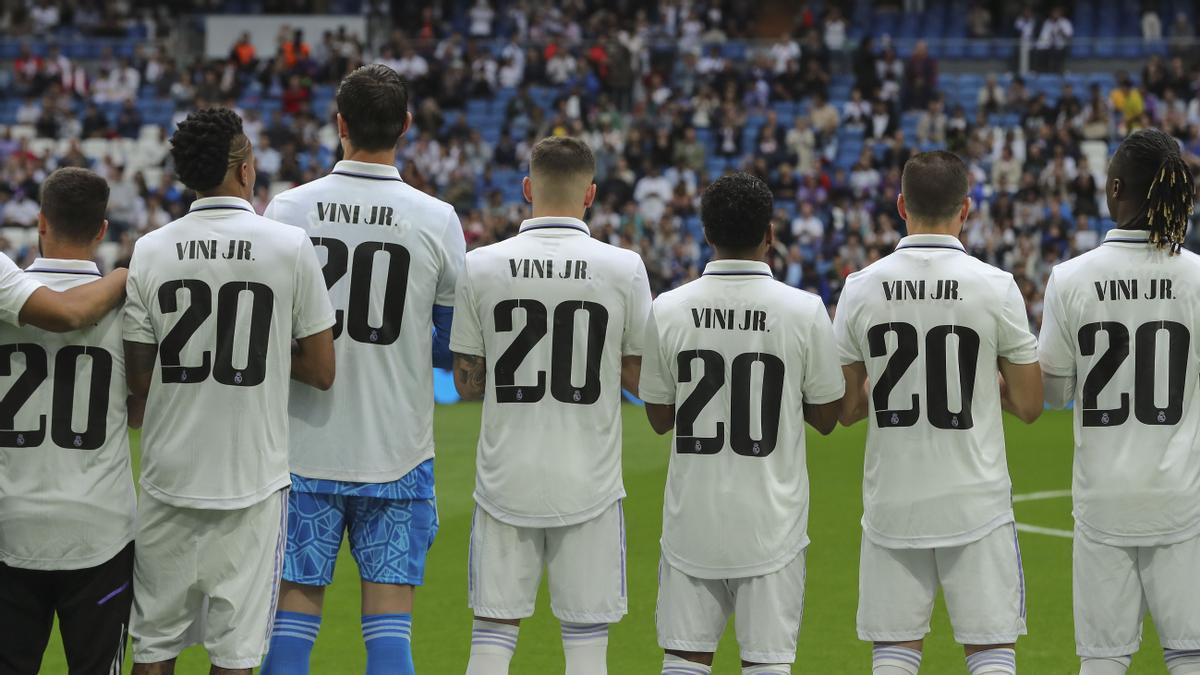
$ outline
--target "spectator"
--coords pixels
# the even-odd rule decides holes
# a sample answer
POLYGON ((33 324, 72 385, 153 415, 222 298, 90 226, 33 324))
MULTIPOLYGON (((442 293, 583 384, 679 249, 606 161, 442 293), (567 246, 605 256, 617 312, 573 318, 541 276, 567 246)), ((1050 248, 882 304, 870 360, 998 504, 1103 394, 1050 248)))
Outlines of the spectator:
POLYGON ((1173 22, 1171 25, 1169 35, 1169 51, 1174 56, 1185 54, 1191 49, 1191 43, 1195 35, 1195 31, 1193 26, 1186 13, 1181 11, 1177 13, 1173 22))
POLYGON ((243 32, 233 46, 230 55, 231 59, 236 62, 239 68, 243 71, 250 71, 257 64, 256 51, 251 39, 249 32, 243 32))
POLYGON ((987 38, 991 36, 992 32, 992 18, 991 13, 982 2, 975 2, 968 11, 967 16, 968 35, 973 38, 987 38))
POLYGON ((1037 48, 1041 56, 1044 71, 1060 73, 1064 70, 1066 56, 1073 36, 1073 26, 1061 7, 1056 6, 1052 9, 1050 14, 1042 26, 1037 43, 1037 48))
POLYGON ((840 54, 845 47, 847 36, 847 25, 838 5, 832 5, 827 12, 824 21, 824 29, 823 42, 826 49, 832 52, 840 54))
POLYGON ((1006 97, 1004 89, 1000 86, 996 77, 994 74, 988 74, 986 78, 985 83, 981 88, 977 96, 977 103, 980 109, 989 114, 997 113, 1005 108, 1006 97))
POLYGON ((881 100, 876 100, 873 105, 873 109, 870 124, 867 128, 867 134, 869 138, 878 139, 882 139, 894 133, 897 127, 897 124, 885 102, 881 100))
POLYGON ((914 47, 913 52, 904 71, 905 77, 905 95, 907 103, 906 108, 910 110, 925 108, 937 93, 938 75, 937 62, 929 53, 927 43, 923 40, 919 40, 914 47))
POLYGON ((1156 43, 1162 40, 1162 21, 1157 11, 1153 9, 1148 8, 1143 11, 1141 21, 1141 28, 1143 41, 1149 43, 1156 43))
POLYGON ((939 98, 935 98, 929 102, 926 109, 921 114, 918 120, 917 131, 917 139, 921 144, 929 143, 944 144, 946 140, 948 118, 944 110, 944 102, 939 98))
POLYGON ((476 0, 469 12, 470 20, 469 35, 474 38, 488 37, 493 34, 493 22, 495 15, 495 11, 487 0, 476 0))
POLYGON ((121 137, 126 138, 133 139, 139 136, 142 124, 142 116, 140 111, 133 99, 127 99, 118 114, 116 125, 116 134, 121 137))

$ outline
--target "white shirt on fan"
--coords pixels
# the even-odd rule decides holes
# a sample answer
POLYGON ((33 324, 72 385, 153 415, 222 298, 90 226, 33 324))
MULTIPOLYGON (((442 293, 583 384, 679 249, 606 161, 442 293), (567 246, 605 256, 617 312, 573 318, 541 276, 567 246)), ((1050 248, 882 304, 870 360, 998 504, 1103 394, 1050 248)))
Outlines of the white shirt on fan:
POLYGON ((875 543, 888 548, 930 548, 958 546, 978 540, 998 526, 1012 521, 1011 486, 1006 459, 997 360, 1002 357, 1017 365, 1037 362, 1037 343, 1029 327, 1024 301, 1011 275, 967 255, 957 238, 945 235, 911 235, 903 238, 892 254, 849 276, 841 296, 834 323, 842 364, 864 363, 871 386, 864 482, 863 533, 875 543))
POLYGON ((645 324, 651 301, 645 267, 638 254, 593 240, 586 224, 574 218, 547 217, 525 220, 516 237, 469 252, 458 286, 450 347, 455 353, 485 357, 488 369, 477 458, 475 499, 492 517, 517 527, 558 527, 592 520, 625 494, 621 477, 621 356, 641 356, 645 324))
MULTIPOLYGON (((94 567, 111 559, 133 539, 135 500, 127 427, 127 397, 120 313, 113 310, 94 326, 67 333, 52 333, 32 327, 0 326, 0 363, 7 364, 9 374, 0 378, 0 388, 11 398, 20 386, 26 393, 8 428, 0 431, 0 562, 13 567, 41 570, 67 570, 94 567)), ((24 274, 29 282, 61 291, 95 280, 101 276, 94 262, 38 258, 24 274)))
POLYGON ((263 215, 304 229, 319 251, 337 319, 334 329, 338 374, 338 386, 326 392, 293 382, 289 407, 291 472, 310 478, 377 483, 396 481, 433 456, 432 305, 453 306, 455 287, 465 252, 464 234, 453 207, 406 184, 394 166, 341 160, 331 174, 275 196, 263 215))
POLYGON ((804 404, 825 404, 842 398, 845 383, 838 363, 829 357, 835 350, 833 331, 824 303, 816 296, 775 281, 766 263, 740 260, 710 261, 701 278, 657 297, 647 327, 639 393, 646 403, 676 406, 676 421, 664 503, 662 550, 666 562, 688 575, 711 580, 765 575, 788 565, 808 544, 809 481, 806 466, 804 404))
POLYGON ((1200 535, 1200 388, 1196 366, 1200 360, 1200 257, 1186 250, 1175 256, 1148 243, 1148 231, 1111 230, 1100 247, 1055 267, 1046 288, 1040 350, 1042 369, 1050 375, 1075 379, 1073 496, 1076 525, 1089 539, 1115 546, 1155 546, 1176 543, 1200 535))
POLYGON ((125 341, 158 345, 142 436, 141 486, 152 497, 181 508, 236 509, 252 506, 289 484, 287 403, 290 381, 292 341, 318 333, 334 325, 334 315, 314 248, 303 230, 256 215, 247 201, 232 197, 197 198, 188 214, 138 239, 131 259, 123 331, 125 341))

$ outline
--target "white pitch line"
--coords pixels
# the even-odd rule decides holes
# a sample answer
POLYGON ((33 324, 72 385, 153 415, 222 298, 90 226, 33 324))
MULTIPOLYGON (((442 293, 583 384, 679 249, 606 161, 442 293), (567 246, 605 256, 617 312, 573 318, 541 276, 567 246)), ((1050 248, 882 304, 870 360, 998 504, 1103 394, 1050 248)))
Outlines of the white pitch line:
POLYGON ((1019 531, 1072 539, 1074 534, 1070 531, 1052 528, 1048 528, 1021 523, 1017 523, 1015 528, 1019 531))
POLYGON ((1014 495, 1011 500, 1014 502, 1023 502, 1068 497, 1072 495, 1071 490, 1067 489, 1065 490, 1053 490, 1014 495))

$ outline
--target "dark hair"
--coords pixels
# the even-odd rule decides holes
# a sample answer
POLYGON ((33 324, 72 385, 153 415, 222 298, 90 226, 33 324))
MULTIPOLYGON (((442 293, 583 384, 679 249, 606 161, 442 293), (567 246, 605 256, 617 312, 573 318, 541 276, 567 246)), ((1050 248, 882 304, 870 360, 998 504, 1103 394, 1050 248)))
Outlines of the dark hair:
POLYGON ((402 77, 389 67, 381 64, 372 64, 357 68, 341 81, 336 94, 337 107, 347 126, 350 142, 357 149, 371 151, 389 150, 396 146, 403 131, 407 117, 409 97, 408 85, 402 77))
POLYGON ((728 251, 747 251, 761 244, 770 225, 773 209, 773 196, 766 183, 754 175, 744 172, 735 172, 723 176, 712 182, 704 191, 701 198, 700 214, 706 238, 715 247, 728 251))
POLYGON ((231 164, 236 161, 235 154, 248 153, 249 141, 245 138, 240 117, 231 110, 223 108, 209 108, 190 113, 179 125, 171 140, 171 154, 175 164, 176 173, 183 184, 198 192, 209 191, 222 183, 231 164), (240 136, 244 144, 234 153, 234 143, 240 136))
POLYGON ((82 168, 69 167, 55 170, 43 182, 40 189, 40 202, 41 210, 55 235, 79 244, 91 242, 98 234, 104 222, 110 190, 105 179, 93 172, 82 168))
POLYGON ((566 177, 580 175, 595 176, 595 160, 592 150, 583 140, 565 136, 551 136, 537 142, 531 152, 530 169, 540 175, 566 177))
POLYGON ((1150 231, 1150 241, 1160 248, 1169 248, 1172 253, 1178 252, 1184 242, 1190 218, 1193 212, 1195 188, 1192 173, 1180 153, 1178 143, 1169 135, 1157 129, 1147 128, 1132 133, 1121 143, 1112 159, 1112 174, 1126 184, 1132 195, 1145 194, 1144 199, 1135 222, 1150 231))
POLYGON ((958 212, 968 192, 968 174, 966 165, 953 153, 939 150, 916 154, 905 163, 902 174, 901 187, 907 212, 920 219, 936 221, 951 217, 958 212))

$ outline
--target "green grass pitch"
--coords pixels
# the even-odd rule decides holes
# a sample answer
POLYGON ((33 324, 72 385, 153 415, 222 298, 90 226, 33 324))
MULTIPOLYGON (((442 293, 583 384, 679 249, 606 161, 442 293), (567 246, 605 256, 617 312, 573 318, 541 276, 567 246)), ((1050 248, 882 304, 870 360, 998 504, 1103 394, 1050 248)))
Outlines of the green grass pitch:
MULTIPOLYGON (((869 672, 870 649, 855 636, 862 456, 865 425, 824 438, 810 434, 808 454, 812 493, 806 608, 794 674, 821 675, 869 672)), ((414 627, 414 648, 417 671, 426 675, 462 674, 467 661, 471 615, 466 605, 466 560, 472 508, 473 464, 479 417, 479 405, 440 406, 436 412, 438 493, 441 529, 429 558, 426 585, 417 593, 414 627)), ((628 529, 629 616, 610 631, 609 671, 615 675, 658 674, 662 655, 655 642, 654 615, 662 498, 670 442, 653 434, 638 407, 625 407, 624 477, 628 496, 625 509, 628 529)), ((1020 537, 1028 589, 1029 634, 1018 644, 1018 662, 1022 673, 1038 675, 1073 675, 1077 670, 1072 634, 1069 539, 1024 532, 1020 537)), ((1069 413, 1048 413, 1031 428, 1007 417, 1009 461, 1017 494, 1064 489, 1070 485, 1071 423, 1069 413)), ((327 596, 325 617, 313 656, 313 674, 362 674, 365 657, 359 626, 359 594, 355 564, 344 546, 334 582, 327 596)), ((537 614, 523 625, 511 672, 515 675, 551 675, 564 672, 558 624, 549 612, 547 590, 542 586, 537 614)), ((921 673, 933 675, 966 673, 960 648, 954 644, 944 608, 938 604, 921 673)), ((1028 525, 1070 530, 1069 498, 1057 498, 1017 503, 1017 520, 1028 525)), ((1148 621, 1141 652, 1135 656, 1131 675, 1166 674, 1153 627, 1148 621)), ((739 674, 736 644, 729 629, 717 654, 714 674, 739 674)), ((207 673, 204 651, 194 647, 182 655, 177 672, 183 675, 207 673)), ((57 635, 47 653, 42 673, 67 673, 57 635)))

